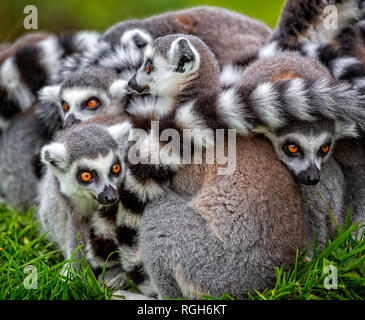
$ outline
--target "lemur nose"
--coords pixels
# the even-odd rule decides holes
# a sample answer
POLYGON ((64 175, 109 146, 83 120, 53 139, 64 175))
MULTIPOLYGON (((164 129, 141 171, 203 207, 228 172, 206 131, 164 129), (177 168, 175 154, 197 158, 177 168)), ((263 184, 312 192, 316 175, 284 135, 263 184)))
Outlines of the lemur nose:
POLYGON ((143 93, 149 90, 147 86, 139 86, 137 83, 136 79, 136 75, 134 75, 128 82, 128 86, 135 91, 139 93, 143 93))
POLYGON ((105 186, 104 191, 99 194, 98 198, 98 202, 103 205, 110 205, 114 204, 119 200, 119 196, 117 190, 110 186, 105 186))
POLYGON ((308 185, 315 185, 319 182, 320 178, 320 171, 316 166, 312 165, 306 170, 299 173, 297 177, 297 181, 300 183, 308 185))
POLYGON ((63 127, 65 129, 69 128, 74 125, 81 122, 79 119, 77 119, 74 115, 70 115, 65 119, 63 127))

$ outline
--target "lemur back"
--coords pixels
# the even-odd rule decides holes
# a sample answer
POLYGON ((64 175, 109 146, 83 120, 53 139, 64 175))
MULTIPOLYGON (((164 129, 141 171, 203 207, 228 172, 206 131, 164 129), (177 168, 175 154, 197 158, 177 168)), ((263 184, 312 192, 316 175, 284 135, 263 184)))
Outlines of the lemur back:
POLYGON ((183 34, 194 35, 202 39, 212 50, 216 56, 220 65, 235 63, 246 65, 255 58, 258 51, 267 41, 271 34, 271 30, 261 22, 238 13, 223 8, 203 6, 184 10, 166 13, 141 20, 131 20, 117 24, 106 31, 102 38, 105 41, 116 45, 134 37, 137 46, 143 48, 148 44, 158 37, 170 34, 183 34))
POLYGON ((201 299, 203 294, 221 298, 223 292, 235 297, 246 298, 248 291, 264 289, 273 284, 275 278, 274 267, 284 265, 291 266, 295 260, 296 250, 305 246, 307 240, 304 209, 299 189, 286 169, 277 158, 270 143, 257 136, 251 137, 237 137, 237 155, 235 172, 229 175, 217 175, 217 165, 188 165, 176 174, 170 190, 161 199, 148 204, 143 215, 140 234, 142 252, 147 272, 158 289, 160 298, 173 297, 183 297, 193 299, 201 299))

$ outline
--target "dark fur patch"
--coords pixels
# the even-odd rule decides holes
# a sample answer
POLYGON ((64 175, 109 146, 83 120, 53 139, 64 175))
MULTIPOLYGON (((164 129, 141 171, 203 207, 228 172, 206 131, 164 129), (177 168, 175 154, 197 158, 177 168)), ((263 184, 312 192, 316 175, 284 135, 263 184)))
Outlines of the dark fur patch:
POLYGON ((322 0, 289 0, 285 5, 279 23, 279 27, 272 37, 273 40, 277 40, 284 49, 289 49, 294 50, 299 48, 295 48, 298 42, 298 38, 302 35, 305 35, 307 31, 316 21, 323 11, 324 3, 322 0))
POLYGON ((123 184, 119 189, 118 191, 121 203, 122 203, 125 208, 129 210, 134 214, 142 215, 144 211, 145 205, 145 203, 138 198, 139 197, 127 189, 126 188, 123 184))
POLYGON ((75 53, 78 51, 76 47, 75 48, 74 38, 74 34, 72 33, 63 33, 59 35, 58 36, 58 41, 63 51, 62 59, 75 53))
POLYGON ((6 119, 9 119, 13 117, 17 114, 21 112, 20 108, 13 100, 8 97, 8 93, 4 88, 0 87, 0 116, 6 119))
POLYGON ((342 29, 339 35, 337 35, 336 40, 338 41, 340 48, 340 53, 344 55, 348 55, 353 56, 355 55, 355 51, 356 35, 354 28, 351 25, 347 27, 343 29, 342 29))
POLYGON ((241 86, 243 87, 239 87, 236 91, 238 96, 238 100, 239 104, 243 106, 244 109, 243 112, 246 121, 254 125, 261 124, 258 118, 254 109, 254 106, 252 102, 251 95, 253 91, 255 88, 255 86, 241 86))
POLYGON ((146 182, 147 180, 151 179, 161 184, 173 178, 174 174, 175 173, 166 166, 162 166, 150 164, 141 164, 143 163, 135 164, 130 164, 129 162, 128 166, 130 170, 132 175, 142 184, 146 182))
POLYGON ((194 104, 194 110, 204 121, 209 128, 214 129, 226 129, 227 125, 224 122, 220 117, 217 111, 217 93, 210 93, 198 98, 197 98, 194 104))
MULTIPOLYGON (((113 240, 109 239, 102 238, 96 235, 94 230, 92 229, 91 228, 90 233, 91 244, 94 254, 97 256, 105 260, 107 259, 109 255, 113 252, 118 251, 118 250, 117 246, 113 240)), ((119 255, 116 253, 109 258, 109 261, 114 261, 119 259, 119 255)))
POLYGON ((103 218, 112 222, 115 222, 117 213, 118 213, 118 204, 116 204, 111 206, 105 207, 103 207, 103 208, 99 210, 99 215, 103 218))
POLYGON ((33 172, 36 178, 39 180, 42 178, 43 172, 43 164, 41 160, 40 154, 37 154, 36 156, 35 154, 32 160, 32 164, 33 172))
POLYGON ((327 44, 319 47, 318 52, 319 59, 321 63, 325 65, 327 67, 329 67, 332 61, 339 57, 339 55, 337 51, 334 47, 329 44, 327 44))
POLYGON ((47 72, 44 67, 41 63, 41 49, 36 46, 29 46, 18 50, 14 58, 20 74, 23 81, 30 89, 35 95, 41 88, 47 84, 48 78, 47 72))
POLYGON ((339 78, 339 80, 347 80, 351 82, 352 82, 353 79, 360 77, 365 77, 365 66, 361 63, 357 63, 359 64, 354 64, 347 67, 344 72, 343 72, 339 78))
POLYGON ((137 234, 137 230, 124 226, 119 226, 117 230, 117 236, 119 245, 123 245, 131 247, 137 244, 137 239, 136 241, 137 234))
POLYGON ((143 265, 141 264, 136 266, 135 266, 133 270, 130 272, 128 272, 128 275, 134 283, 138 285, 145 281, 147 278, 143 268, 143 265))

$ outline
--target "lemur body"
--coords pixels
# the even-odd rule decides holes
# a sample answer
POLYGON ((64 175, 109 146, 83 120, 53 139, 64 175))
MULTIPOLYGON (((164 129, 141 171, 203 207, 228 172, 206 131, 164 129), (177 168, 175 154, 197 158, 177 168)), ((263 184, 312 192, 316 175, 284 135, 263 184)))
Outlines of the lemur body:
POLYGON ((245 65, 255 58, 258 51, 267 41, 271 34, 271 30, 261 22, 238 13, 221 8, 215 7, 202 6, 184 10, 166 13, 141 20, 130 20, 117 24, 106 31, 102 37, 103 40, 114 45, 122 44, 126 42, 130 43, 130 39, 135 39, 135 43, 136 47, 143 48, 157 38, 163 36, 170 34, 181 34, 194 35, 202 39, 211 49, 216 56, 220 66, 233 63, 240 63, 245 65))
MULTIPOLYGON (((66 259, 70 259, 79 245, 84 245, 85 256, 96 274, 101 271, 109 255, 118 249, 118 187, 123 181, 125 169, 122 159, 127 135, 130 126, 126 121, 108 128, 98 124, 91 123, 75 126, 68 130, 59 132, 53 142, 43 147, 42 152, 42 160, 47 168, 40 187, 40 202, 38 212, 38 217, 42 224, 44 233, 49 231, 50 238, 58 244, 66 259)), ((106 284, 117 288, 123 287, 126 280, 121 264, 118 252, 110 257, 107 263, 106 284)), ((78 252, 75 258, 80 258, 82 253, 78 252)))
MULTIPOLYGON (((304 78, 294 79, 286 74, 280 75, 284 80, 279 79, 249 85, 241 84, 224 92, 220 92, 218 65, 208 47, 196 37, 181 35, 172 35, 156 39, 151 46, 146 49, 144 63, 135 76, 130 80, 129 85, 138 92, 147 92, 157 97, 154 102, 144 105, 131 106, 127 110, 131 115, 133 127, 147 130, 148 134, 146 140, 152 142, 152 136, 160 133, 165 128, 174 128, 181 133, 183 129, 232 128, 243 134, 249 133, 252 129, 263 125, 276 130, 290 124, 290 121, 312 121, 324 118, 343 120, 363 121, 365 114, 359 105, 359 94, 344 84, 332 83, 326 79, 319 79, 319 74, 329 76, 321 65, 313 60, 307 60, 297 55, 291 57, 303 71, 298 71, 304 78), (155 132, 151 125, 151 120, 159 120, 160 131, 155 132), (322 109, 313 108, 315 104, 322 105, 322 109), (313 75, 308 76, 303 70, 310 74, 312 69, 313 75), (347 111, 348 106, 352 112, 347 111)), ((130 164, 126 176, 127 189, 135 191, 141 203, 151 200, 163 193, 166 185, 177 177, 182 167, 181 163, 154 165, 130 164)), ((201 191, 207 200, 206 206, 212 211, 217 200, 222 198, 224 204, 230 206, 230 201, 224 197, 216 194, 211 198, 207 195, 217 188, 215 174, 210 179, 205 176, 203 166, 200 181, 209 181, 213 184, 201 191)), ((152 251, 142 249, 148 271, 157 288, 163 283, 156 280, 157 274, 150 261, 156 261, 161 255, 151 260, 152 251)), ((141 238, 150 239, 140 245, 150 248, 155 244, 147 242, 157 234, 155 226, 150 228, 146 225, 141 238)), ((270 188, 261 190, 265 196, 269 207, 274 206, 277 192, 271 196, 270 188)), ((147 144, 142 141, 139 146, 143 157, 148 160, 153 156, 148 152, 155 147, 149 145, 150 150, 143 150, 147 144)), ((237 181, 237 189, 247 192, 246 197, 251 197, 250 188, 243 188, 237 181)), ((201 214, 205 204, 192 200, 193 203, 200 203, 194 209, 201 214)), ((256 172, 255 163, 252 168, 243 170, 249 174, 256 172)), ((202 143, 205 147, 212 142, 202 139, 202 143)), ((179 182, 192 178, 189 174, 179 182)), ((258 145, 261 138, 252 138, 258 145)), ((222 233, 233 234, 230 228, 222 233)), ((166 246, 173 247, 167 238, 166 246)), ((244 149, 249 155, 255 151, 244 149)), ((267 168, 272 169, 272 163, 267 163, 267 168)), ((246 215, 237 208, 237 214, 246 215)), ((295 193, 292 189, 291 196, 295 199, 295 193)), ((172 263, 176 259, 169 254, 172 263)), ((186 192, 197 189, 189 187, 186 192)), ((243 204, 250 208, 251 202, 243 204)), ((353 133, 351 125, 348 133, 353 133)), ((239 243, 241 239, 231 239, 239 243)), ((277 178, 269 181, 279 180, 280 173, 277 178)), ((268 144, 269 149, 268 153, 273 152, 268 144)), ((160 158, 167 155, 160 153, 160 158)), ((184 191, 180 186, 179 193, 184 191)), ((251 181, 250 177, 243 180, 251 181)), ((304 207, 299 212, 304 213, 304 207)), ((298 238, 292 242, 298 243, 298 238)), ((247 147, 242 143, 241 148, 247 147)), ((334 131, 334 126, 329 131, 334 131)))

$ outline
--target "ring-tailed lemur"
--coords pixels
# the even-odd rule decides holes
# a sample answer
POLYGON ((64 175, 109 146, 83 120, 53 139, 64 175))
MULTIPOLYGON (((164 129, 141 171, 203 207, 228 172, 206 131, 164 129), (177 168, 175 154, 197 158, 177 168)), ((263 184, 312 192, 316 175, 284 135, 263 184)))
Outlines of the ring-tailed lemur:
POLYGON ((255 59, 258 51, 268 40, 271 34, 271 30, 262 22, 223 8, 204 6, 179 11, 169 12, 151 17, 141 20, 130 20, 116 24, 104 33, 101 39, 113 45, 128 44, 134 43, 134 47, 144 50, 155 38, 170 34, 185 34, 194 35, 202 39, 211 49, 216 57, 220 66, 233 63, 238 63, 245 65, 255 59), (219 24, 219 28, 215 27, 219 24))
POLYGON ((40 92, 40 100, 51 102, 57 105, 64 120, 64 127, 66 128, 76 123, 87 120, 98 115, 116 114, 122 114, 124 111, 124 107, 127 101, 127 81, 119 79, 117 71, 112 68, 107 68, 99 66, 91 66, 76 71, 64 80, 61 84, 44 87, 40 92), (122 99, 113 99, 112 96, 116 87, 119 93, 125 89, 122 99))
POLYGON ((6 58, 0 66, 0 126, 4 130, 11 119, 17 114, 29 108, 36 100, 38 91, 44 86, 52 81, 60 71, 60 67, 63 59, 68 56, 77 52, 81 52, 95 45, 99 36, 96 32, 79 32, 72 34, 65 34, 57 36, 50 36, 38 42, 23 46, 17 49, 13 56, 6 58))
MULTIPOLYGON (((65 131, 60 131, 52 142, 42 148, 42 160, 47 168, 40 187, 40 202, 38 210, 38 217, 42 224, 44 233, 49 231, 50 239, 58 244, 66 259, 70 259, 79 245, 84 245, 85 255, 93 270, 98 276, 107 260, 107 267, 105 276, 106 284, 118 288, 122 287, 126 282, 126 278, 122 268, 119 253, 113 255, 107 259, 110 254, 118 250, 119 238, 125 236, 119 232, 118 223, 121 218, 118 212, 118 205, 119 199, 118 188, 124 179, 125 169, 123 158, 130 124, 125 121, 107 128, 100 124, 90 123, 80 124, 65 131)), ((75 258, 80 258, 82 253, 78 252, 75 258)))
MULTIPOLYGON (((317 59, 330 70, 335 79, 346 81, 363 90, 365 86, 364 29, 364 1, 349 1, 337 3, 339 28, 330 30, 326 26, 323 19, 325 15, 322 4, 317 7, 314 1, 305 1, 307 5, 289 0, 283 10, 279 24, 268 46, 261 51, 266 54, 273 49, 272 54, 281 49, 291 49, 298 50, 303 54, 317 59), (300 24, 289 23, 294 16, 301 16, 305 20, 300 24), (313 29, 318 31, 323 35, 320 37, 313 37, 313 29)), ((364 134, 358 139, 346 139, 339 141, 333 155, 341 165, 345 178, 346 187, 345 196, 345 208, 352 206, 352 217, 354 222, 364 220, 365 197, 361 194, 364 187, 365 172, 364 147, 364 134)))
MULTIPOLYGON (((200 129, 233 127, 243 134, 248 133, 253 127, 264 124, 270 127, 279 128, 287 124, 289 119, 313 121, 318 115, 333 119, 354 120, 361 123, 365 115, 359 104, 359 93, 344 84, 334 83, 325 80, 301 79, 291 79, 275 83, 267 82, 251 88, 239 86, 220 94, 219 75, 219 68, 214 56, 206 45, 196 37, 180 35, 170 35, 155 40, 152 46, 145 51, 145 62, 136 75, 130 82, 130 86, 140 92, 148 92, 157 96, 157 100, 144 105, 136 103, 126 110, 131 114, 131 120, 134 127, 147 130, 150 134, 147 141, 156 133, 151 126, 151 120, 159 120, 160 132, 165 128, 177 128, 180 133, 183 128, 196 128, 200 129), (308 94, 313 100, 313 104, 317 103, 324 106, 323 110, 318 110, 304 98, 308 94), (343 106, 350 107, 352 112, 348 112, 343 106), (293 111, 293 106, 298 108, 293 111)), ((140 206, 138 211, 142 214, 145 203, 164 193, 164 187, 182 166, 135 164, 129 164, 125 182, 126 189, 133 191, 140 206)), ((148 150, 143 150, 147 160, 149 157, 148 150)), ((315 64, 314 70, 320 66, 315 64)), ((144 148, 144 142, 139 145, 144 148)))

